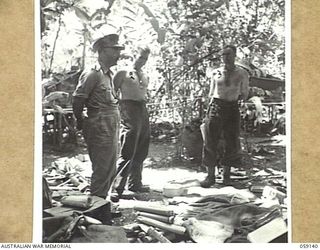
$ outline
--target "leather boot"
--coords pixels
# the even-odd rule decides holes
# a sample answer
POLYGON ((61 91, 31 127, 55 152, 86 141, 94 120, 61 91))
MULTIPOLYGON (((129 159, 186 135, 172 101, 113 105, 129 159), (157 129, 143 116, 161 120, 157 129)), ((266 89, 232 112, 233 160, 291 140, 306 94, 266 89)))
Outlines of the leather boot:
POLYGON ((230 180, 230 173, 231 167, 229 166, 223 166, 223 184, 225 185, 229 185, 231 181, 230 180))
POLYGON ((208 170, 208 174, 206 178, 202 181, 200 182, 200 186, 204 188, 208 188, 215 184, 215 167, 208 167, 207 170, 208 170))
POLYGON ((122 194, 124 190, 114 189, 115 192, 111 193, 110 198, 111 201, 115 203, 119 202, 120 198, 121 200, 122 194))

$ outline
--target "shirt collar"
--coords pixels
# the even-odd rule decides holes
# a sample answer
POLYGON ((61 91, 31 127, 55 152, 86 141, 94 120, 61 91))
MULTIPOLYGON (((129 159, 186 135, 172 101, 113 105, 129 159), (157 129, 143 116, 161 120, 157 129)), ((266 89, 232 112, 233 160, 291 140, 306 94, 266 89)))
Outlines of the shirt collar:
POLYGON ((98 61, 97 65, 97 69, 98 67, 103 73, 103 74, 112 76, 113 74, 113 73, 110 68, 107 68, 102 62, 98 61))

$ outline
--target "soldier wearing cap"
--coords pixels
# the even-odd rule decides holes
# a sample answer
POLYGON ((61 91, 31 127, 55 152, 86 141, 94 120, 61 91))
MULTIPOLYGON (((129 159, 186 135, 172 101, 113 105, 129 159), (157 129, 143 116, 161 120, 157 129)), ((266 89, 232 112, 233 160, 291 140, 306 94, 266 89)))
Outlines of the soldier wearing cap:
POLYGON ((121 53, 119 52, 125 48, 118 43, 119 37, 117 34, 109 34, 100 38, 93 43, 93 49, 98 55, 98 64, 93 68, 84 71, 80 76, 78 85, 74 93, 73 110, 75 116, 77 120, 77 129, 82 130, 88 149, 89 156, 92 164, 92 173, 90 190, 92 195, 106 198, 108 194, 112 182, 116 172, 116 165, 118 145, 120 116, 119 114, 118 103, 113 85, 112 74, 110 67, 116 65, 121 53), (83 113, 84 107, 87 107, 87 117, 83 113))

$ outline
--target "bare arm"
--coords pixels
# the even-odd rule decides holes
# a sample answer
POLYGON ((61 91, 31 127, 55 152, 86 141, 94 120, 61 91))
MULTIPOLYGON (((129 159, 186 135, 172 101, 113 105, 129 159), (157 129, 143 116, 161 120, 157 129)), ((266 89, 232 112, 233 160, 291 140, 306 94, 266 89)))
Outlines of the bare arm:
POLYGON ((119 71, 119 73, 118 71, 114 77, 113 81, 114 85, 114 88, 116 92, 121 88, 121 85, 123 81, 124 77, 126 73, 126 71, 119 71))
POLYGON ((210 88, 208 98, 209 102, 211 103, 211 102, 214 92, 216 85, 216 81, 214 76, 213 75, 212 80, 210 86, 210 88))
POLYGON ((248 73, 244 70, 243 71, 243 78, 241 84, 241 91, 240 89, 241 94, 240 98, 244 100, 244 101, 247 100, 249 92, 249 77, 248 73))

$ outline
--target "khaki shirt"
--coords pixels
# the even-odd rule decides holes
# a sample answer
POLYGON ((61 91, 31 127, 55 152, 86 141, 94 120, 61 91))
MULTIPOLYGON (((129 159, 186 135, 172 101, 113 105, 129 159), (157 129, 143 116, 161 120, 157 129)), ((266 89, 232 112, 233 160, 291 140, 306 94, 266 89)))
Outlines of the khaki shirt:
POLYGON ((79 82, 73 95, 73 96, 82 98, 86 99, 85 104, 87 108, 100 109, 106 108, 112 106, 117 106, 118 103, 113 86, 111 74, 113 73, 110 70, 104 73, 102 69, 97 67, 88 71, 84 71, 79 78, 79 82))

